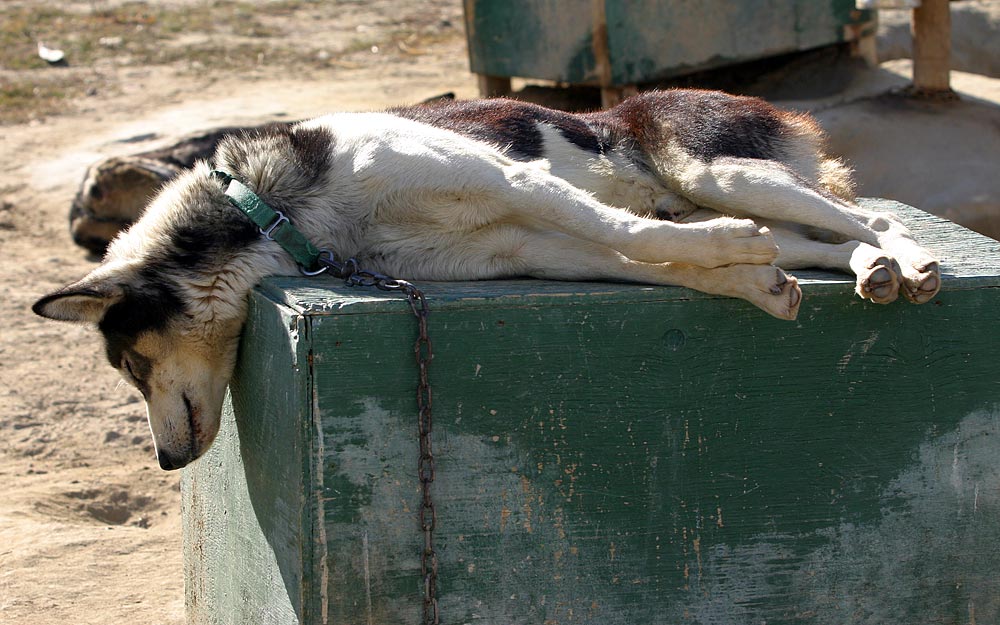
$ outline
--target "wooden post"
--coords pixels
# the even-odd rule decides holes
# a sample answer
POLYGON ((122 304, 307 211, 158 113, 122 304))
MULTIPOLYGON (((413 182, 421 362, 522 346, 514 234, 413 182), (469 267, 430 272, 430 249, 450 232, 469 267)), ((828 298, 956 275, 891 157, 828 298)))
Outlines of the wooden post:
POLYGON ((627 85, 620 87, 601 87, 601 96, 602 108, 607 109, 615 106, 625 99, 638 93, 638 89, 636 85, 627 85))
POLYGON ((949 0, 923 0, 920 7, 913 9, 912 29, 913 37, 913 91, 918 94, 950 94, 950 58, 951 28, 949 0))
POLYGON ((606 109, 615 106, 622 98, 620 91, 613 86, 611 79, 611 68, 608 45, 608 34, 607 29, 605 0, 592 0, 591 6, 592 10, 592 45, 596 66, 596 71, 601 89, 602 107, 606 109))
POLYGON ((489 74, 477 74, 480 96, 484 98, 501 97, 508 97, 512 92, 511 80, 509 77, 488 75, 489 74))

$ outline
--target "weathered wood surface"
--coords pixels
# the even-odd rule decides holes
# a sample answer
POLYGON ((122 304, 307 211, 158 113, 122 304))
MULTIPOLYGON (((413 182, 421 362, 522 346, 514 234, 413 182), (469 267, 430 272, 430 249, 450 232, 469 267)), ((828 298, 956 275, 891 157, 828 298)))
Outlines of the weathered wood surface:
MULTIPOLYGON (((533 624, 816 623, 887 624, 1000 622, 1000 469, 1000 369, 995 358, 1000 342, 992 328, 1000 302, 1000 244, 933 217, 895 205, 924 242, 940 253, 947 278, 939 298, 926 306, 869 304, 852 297, 848 277, 814 272, 804 282, 805 301, 798 322, 780 322, 742 302, 681 289, 632 285, 522 281, 424 285, 432 306, 433 369, 441 605, 444 623, 533 624)), ((189 616, 192 623, 418 623, 420 590, 412 317, 398 296, 342 288, 334 281, 272 279, 255 292, 230 411, 217 444, 184 475, 189 616)))
POLYGON ((466 26, 472 72, 497 76, 515 76, 608 86, 625 86, 766 57, 825 46, 865 35, 863 24, 873 30, 873 13, 855 10, 853 0, 818 2, 811 0, 769 0, 765 2, 729 2, 721 0, 702 2, 628 2, 621 0, 589 0, 535 2, 526 0, 464 0, 466 26))
POLYGON ((220 623, 238 625, 298 622, 306 598, 317 594, 309 571, 316 553, 313 537, 311 470, 314 456, 310 447, 309 420, 300 410, 310 405, 312 379, 308 374, 309 346, 304 340, 308 333, 307 319, 282 307, 255 306, 244 332, 260 340, 256 347, 261 360, 253 366, 246 362, 230 386, 231 395, 222 428, 208 455, 183 476, 182 510, 185 559, 185 594, 189 624, 220 623), (232 419, 234 414, 256 416, 240 420, 238 429, 232 419))

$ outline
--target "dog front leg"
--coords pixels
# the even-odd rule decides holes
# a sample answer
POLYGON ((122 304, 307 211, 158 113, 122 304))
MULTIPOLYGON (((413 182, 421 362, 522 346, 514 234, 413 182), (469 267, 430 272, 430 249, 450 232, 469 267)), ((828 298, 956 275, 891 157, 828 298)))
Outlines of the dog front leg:
POLYGON ((542 279, 622 281, 688 287, 702 292, 744 299, 779 319, 792 320, 796 318, 802 298, 802 294, 796 279, 775 266, 756 264, 738 264, 715 268, 708 268, 680 263, 651 263, 637 262, 606 246, 555 233, 534 233, 522 238, 517 251, 518 261, 528 275, 542 279))

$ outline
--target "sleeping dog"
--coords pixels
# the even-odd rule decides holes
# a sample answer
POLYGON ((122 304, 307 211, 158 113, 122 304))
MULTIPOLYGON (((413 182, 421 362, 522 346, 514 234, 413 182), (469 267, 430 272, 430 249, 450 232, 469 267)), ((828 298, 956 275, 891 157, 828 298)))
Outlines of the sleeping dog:
MULTIPOLYGON (((761 100, 695 89, 640 93, 608 111, 574 115, 511 100, 458 102, 393 109, 385 112, 335 114, 292 125, 277 125, 224 138, 216 151, 214 166, 283 213, 315 245, 358 260, 362 267, 409 280, 477 280, 527 276, 564 280, 610 280, 681 286, 747 300, 775 317, 794 320, 803 297, 795 279, 780 268, 826 267, 855 274, 857 295, 876 303, 890 303, 901 293, 914 304, 929 301, 941 287, 938 263, 893 216, 863 210, 853 203, 850 171, 822 152, 822 134, 810 116, 778 110, 761 100)), ((166 470, 183 467, 204 452, 217 433, 225 388, 231 376, 250 289, 265 275, 299 273, 293 258, 229 203, 219 176, 203 161, 171 181, 150 204, 140 220, 113 242, 102 264, 83 279, 37 301, 34 312, 56 320, 96 323, 105 337, 108 360, 145 396, 159 464, 166 470)))

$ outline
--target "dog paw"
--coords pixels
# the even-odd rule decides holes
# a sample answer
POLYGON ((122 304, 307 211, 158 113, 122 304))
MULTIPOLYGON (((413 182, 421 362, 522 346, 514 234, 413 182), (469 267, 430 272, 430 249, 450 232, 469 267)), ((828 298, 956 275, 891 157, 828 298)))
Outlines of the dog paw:
POLYGON ((688 262, 707 268, 736 264, 769 265, 777 258, 778 250, 773 234, 767 227, 760 226, 751 220, 721 217, 712 220, 688 225, 688 227, 697 228, 704 236, 701 244, 696 251, 695 258, 688 262))
POLYGON ((888 241, 884 247, 897 259, 900 267, 901 289, 902 294, 913 303, 920 304, 930 301, 938 292, 942 285, 939 261, 927 250, 920 246, 912 239, 898 237, 888 241))
POLYGON ((802 293, 796 278, 787 274, 779 268, 771 265, 734 265, 714 270, 718 278, 713 286, 726 294, 743 298, 775 317, 786 320, 794 320, 797 316, 802 299, 802 293))
POLYGON ((901 271, 897 262, 889 256, 882 255, 873 259, 857 271, 856 293, 861 297, 878 304, 887 304, 897 299, 901 284, 900 279, 901 271))
POLYGON ((907 299, 914 303, 919 304, 928 302, 937 294, 941 287, 940 267, 939 262, 928 257, 916 263, 908 264, 902 271, 902 291, 907 299))
POLYGON ((787 274, 778 267, 768 267, 771 271, 773 277, 767 281, 767 294, 771 296, 765 299, 762 304, 757 305, 770 314, 780 319, 789 320, 794 320, 797 316, 802 299, 802 293, 796 278, 787 274))

